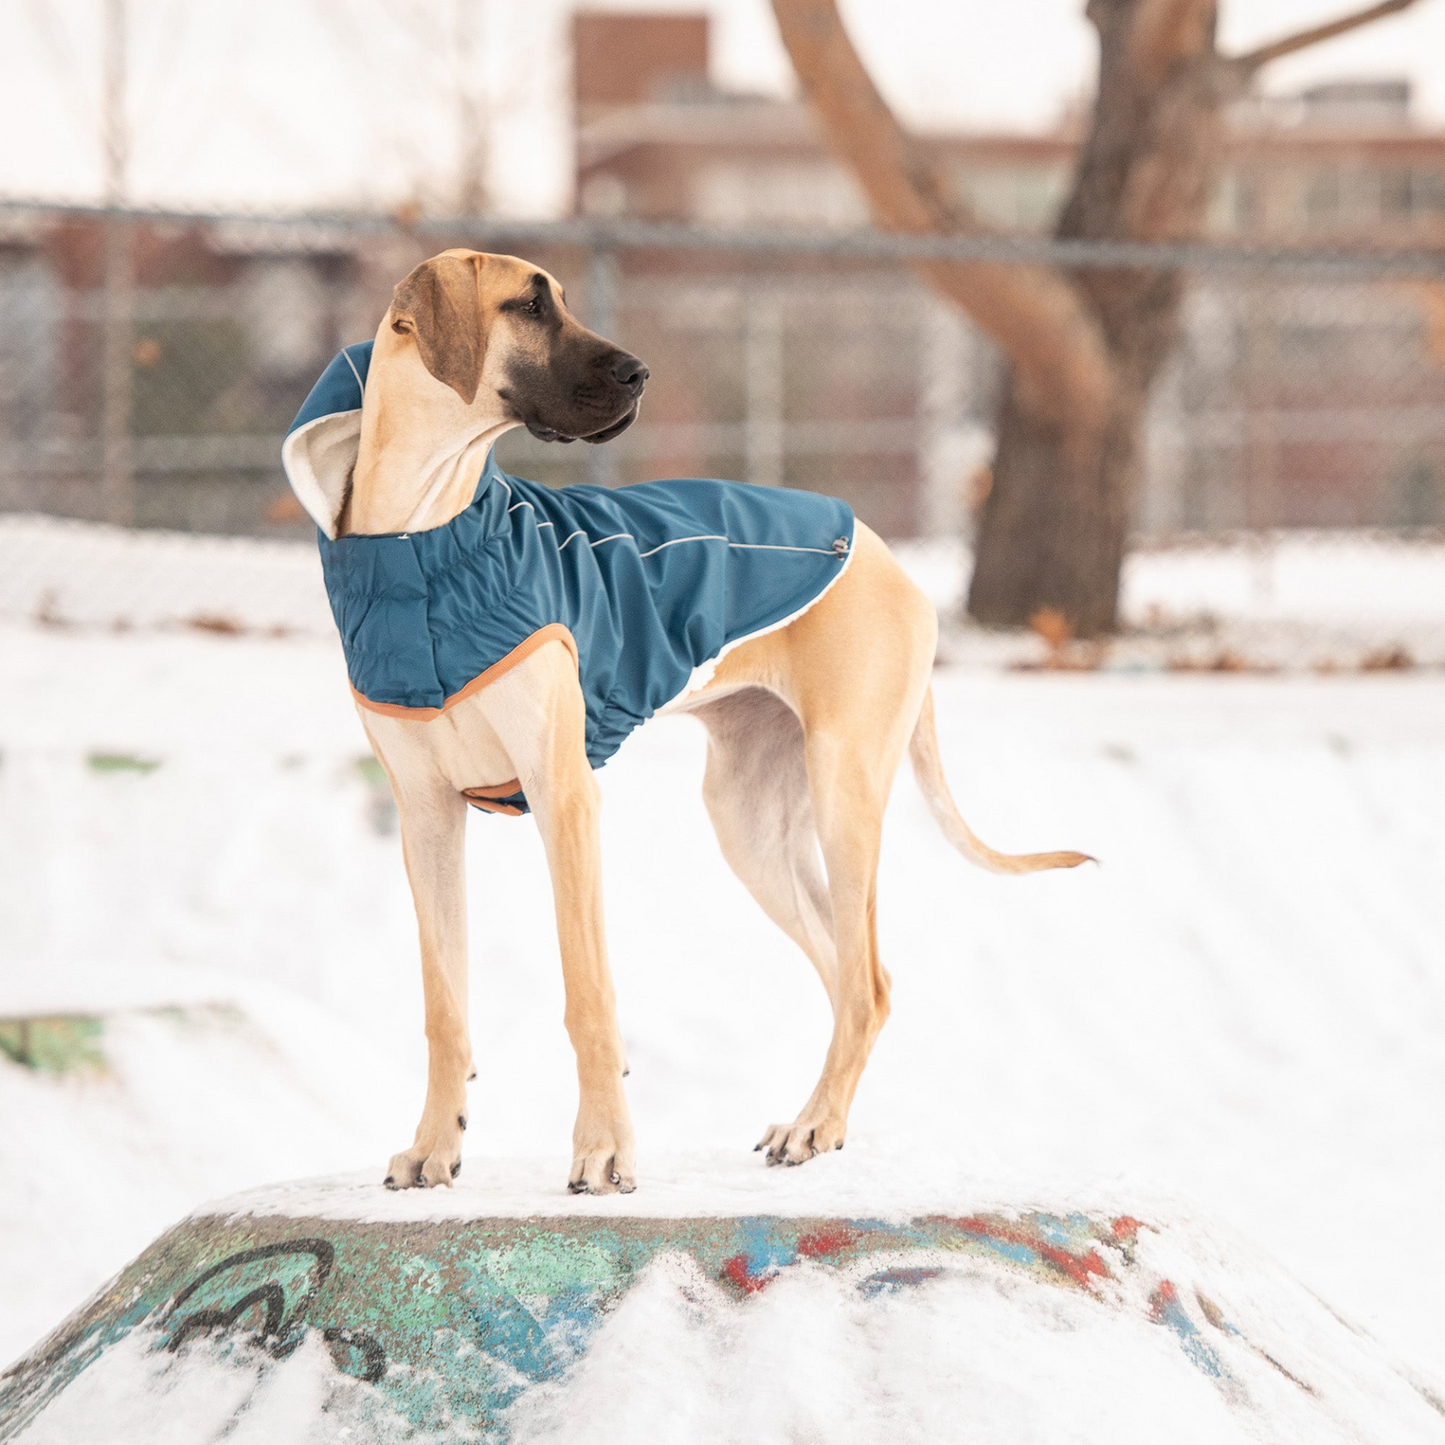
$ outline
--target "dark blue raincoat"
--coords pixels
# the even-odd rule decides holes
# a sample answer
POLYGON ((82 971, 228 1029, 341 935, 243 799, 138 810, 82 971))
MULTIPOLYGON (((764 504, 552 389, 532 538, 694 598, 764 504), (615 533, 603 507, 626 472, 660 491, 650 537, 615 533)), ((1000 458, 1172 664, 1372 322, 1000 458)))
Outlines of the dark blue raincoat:
MULTIPOLYGON (((786 622, 809 607, 840 576, 851 555, 855 519, 846 503, 812 493, 701 479, 656 481, 615 489, 584 485, 554 489, 508 476, 488 457, 471 505, 451 521, 431 530, 389 535, 331 535, 342 488, 354 459, 371 342, 340 352, 319 379, 291 427, 282 453, 292 485, 317 522, 325 581, 357 701, 370 710, 422 719, 438 716, 551 637, 565 642, 576 656, 586 707, 586 748, 593 767, 602 766, 632 730, 702 681, 697 675, 731 646, 786 622)), ((472 799, 492 811, 524 812, 525 798, 472 799)))

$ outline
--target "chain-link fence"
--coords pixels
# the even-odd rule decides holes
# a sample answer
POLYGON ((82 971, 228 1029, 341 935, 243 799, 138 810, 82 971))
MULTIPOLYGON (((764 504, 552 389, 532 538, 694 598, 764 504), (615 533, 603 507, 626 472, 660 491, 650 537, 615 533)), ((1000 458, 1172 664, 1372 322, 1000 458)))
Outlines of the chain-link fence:
POLYGON ((315 375, 340 345, 372 335, 394 282, 416 260, 451 242, 522 249, 560 274, 581 314, 646 358, 654 372, 640 423, 607 449, 564 448, 513 435, 502 443, 508 462, 545 482, 628 481, 664 474, 712 474, 840 492, 879 530, 892 537, 966 535, 990 454, 1002 361, 985 336, 896 264, 902 256, 944 249, 1022 262, 1178 264, 1191 276, 1179 348, 1153 396, 1135 530, 1145 538, 1276 527, 1429 529, 1445 522, 1445 256, 1306 256, 1216 247, 1137 247, 1021 238, 973 243, 799 232, 771 235, 643 225, 431 223, 422 232, 379 217, 301 220, 126 216, 129 284, 117 295, 104 263, 114 215, 0 205, 0 507, 206 532, 276 533, 299 527, 279 470, 279 438, 315 375))
MULTIPOLYGON (((1135 506, 1136 556, 1228 555, 1237 580, 1214 589, 1167 584, 1131 604, 1131 619, 1228 614, 1242 585, 1257 615, 1279 610, 1280 587, 1259 580, 1302 547, 1410 545, 1411 557, 1431 557, 1445 519, 1445 255, 1271 253, 1236 247, 877 236, 869 233, 731 232, 627 222, 403 222, 378 216, 267 219, 100 212, 0 204, 0 509, 192 532, 302 539, 310 528, 280 474, 279 439, 313 380, 339 346, 373 335, 395 281, 419 259, 453 243, 524 253, 559 276, 581 316, 644 357, 653 371, 640 423, 607 447, 545 445, 518 431, 499 444, 503 466, 546 483, 625 482, 666 475, 714 475, 835 492, 886 537, 950 543, 961 573, 975 509, 987 491, 1003 359, 977 327, 914 280, 901 261, 928 254, 1082 266, 1174 265, 1190 276, 1179 344, 1151 399, 1143 479, 1135 506)), ((1433 618, 1429 569, 1400 607, 1433 618)))
POLYGON ((1150 455, 1138 513, 1138 530, 1148 536, 1276 527, 1423 529, 1445 523, 1445 278, 1358 275, 1340 278, 1285 278, 1263 273, 1196 276, 1187 303, 1180 346, 1151 406, 1150 455))

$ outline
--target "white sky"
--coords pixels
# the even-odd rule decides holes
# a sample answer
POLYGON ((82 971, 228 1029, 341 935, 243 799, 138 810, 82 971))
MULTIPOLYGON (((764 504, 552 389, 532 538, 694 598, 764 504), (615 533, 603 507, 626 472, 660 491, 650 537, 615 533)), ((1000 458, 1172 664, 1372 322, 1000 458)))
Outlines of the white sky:
MULTIPOLYGON (((440 196, 456 172, 458 85, 489 91, 495 113, 491 182, 500 206, 513 213, 554 214, 568 195, 566 4, 564 0, 130 0, 134 195, 140 201, 270 207, 391 202, 409 193, 440 196), (474 64, 458 67, 452 40, 458 9, 475 6, 483 29, 474 64)), ((884 91, 909 122, 924 126, 1041 128, 1090 87, 1095 46, 1079 0, 843 0, 849 28, 884 91)), ((0 0, 0 194, 93 198, 99 190, 98 92, 101 0, 0 0)), ((1412 10, 1271 68, 1266 88, 1286 92, 1318 78, 1408 74, 1416 84, 1417 112, 1432 123, 1445 124, 1445 0, 1420 0, 1412 10)), ((705 0, 714 23, 715 76, 728 86, 776 92, 788 89, 791 76, 765 0, 705 0)), ((1226 47, 1244 47, 1354 8, 1349 0, 1224 0, 1222 30, 1226 47)), ((679 10, 688 0, 630 0, 606 8, 679 10)))

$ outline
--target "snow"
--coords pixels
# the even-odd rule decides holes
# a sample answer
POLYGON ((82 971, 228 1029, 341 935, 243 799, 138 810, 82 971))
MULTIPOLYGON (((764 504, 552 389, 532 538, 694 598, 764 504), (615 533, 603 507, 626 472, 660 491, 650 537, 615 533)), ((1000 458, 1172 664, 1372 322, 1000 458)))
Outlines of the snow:
POLYGON ((0 620, 47 618, 57 625, 121 628, 154 627, 195 621, 228 622, 254 630, 297 631, 324 638, 332 624, 315 548, 309 543, 133 530, 46 516, 11 514, 0 516, 0 620))
MULTIPOLYGON (((1229 1233, 1179 1217, 1138 1231, 1127 1268, 1083 1288, 1045 1282, 990 1258, 928 1254, 934 1277, 921 1284, 875 1285, 890 1257, 874 1254, 837 1269, 801 1260, 743 1299, 729 1293, 684 1250, 664 1252, 643 1269, 570 1367, 527 1385, 497 1422, 516 1445, 624 1438, 687 1445, 767 1445, 814 1439, 857 1445, 883 1440, 1125 1442, 1168 1439, 1186 1442, 1437 1442, 1445 1437, 1444 1409, 1375 1343, 1350 1329, 1294 1280, 1229 1233), (1217 1326, 1161 1327, 1163 1277, 1199 1312, 1206 1297, 1217 1326)), ((233 1339, 193 1341, 181 1355, 156 1347, 164 1337, 141 1328, 111 1347, 17 1437, 23 1445, 57 1445, 77 1439, 156 1442, 265 1441, 269 1445, 417 1440, 386 1383, 373 1388, 337 1371, 315 1334, 279 1360, 233 1339)), ((436 1425, 420 1438, 444 1442, 478 1439, 477 1425, 440 1397, 430 1402, 436 1425)), ((314 1199, 346 1188, 317 1181, 310 1186, 314 1199)), ((694 1156, 692 1169, 722 1163, 694 1156)))
MULTIPOLYGON (((809 1199, 907 1208, 943 1196, 976 1206, 1145 1201, 1243 1236, 1428 1379, 1445 1374, 1445 1237, 1435 1220, 1445 1178, 1445 678, 1428 673, 1286 677, 1004 673, 949 667, 936 677, 943 754, 966 817, 994 847, 1081 847, 1103 866, 1018 880, 976 873, 947 848, 906 776, 887 817, 878 917, 895 1006, 860 1088, 846 1152, 795 1171, 765 1170, 750 1145, 807 1098, 827 1044, 827 1004, 808 965, 760 913, 720 859, 699 798, 703 741, 695 722, 665 718, 637 735, 602 773, 608 925, 640 1147, 638 1209, 800 1208, 809 1199)), ((366 751, 335 644, 321 629, 225 637, 172 625, 213 606, 202 571, 134 631, 0 622, 0 1015, 84 1007, 107 1015, 105 1074, 43 1077, 0 1058, 0 1358, 18 1354, 167 1225, 203 1201, 264 1183, 350 1170, 373 1180, 413 1128, 425 1078, 414 922, 385 802, 357 764, 366 751), (97 770, 96 751, 159 762, 151 772, 97 770)), ((532 1434, 647 1435, 618 1425, 619 1379, 654 1381, 659 1439, 926 1438, 918 1382, 927 1378, 966 1438, 1100 1438, 1053 1415, 1036 1380, 998 1381, 1000 1351, 1026 1331, 1040 1374, 1061 1397, 1110 1400, 1109 1337, 990 1284, 962 1281, 947 1299, 901 1298, 875 1327, 813 1280, 743 1322, 696 1322, 675 1293, 639 1294, 599 1334, 593 1364, 529 1411, 532 1434), (812 1333, 837 1353, 827 1382, 802 1388, 797 1343, 812 1333), (667 1391, 691 1361, 699 1384, 687 1401, 667 1391), (958 1322, 935 1346, 935 1305, 958 1322), (1048 1350, 1073 1337, 1077 1371, 1048 1350)), ((455 1191, 392 1196, 353 1182, 342 1212, 622 1208, 564 1195, 575 1091, 544 861, 532 822, 477 816, 468 833, 477 1081, 472 1087, 468 1162, 455 1191)), ((1110 1440, 1236 1437, 1162 1357, 1110 1440)), ((307 1364, 256 1366, 257 1401, 307 1364)), ((1413 1438, 1381 1415, 1366 1438, 1413 1438)))
MULTIPOLYGON (((1216 537, 1185 537, 1168 544, 1137 545, 1126 557, 1121 582, 1120 612, 1123 634, 1090 659, 1088 666, 1122 670, 1345 671, 1382 664, 1445 668, 1445 541, 1429 536, 1298 530, 1216 537)), ((1024 634, 1002 634, 962 624, 961 612, 971 558, 961 542, 904 543, 895 549, 952 627, 945 629, 944 652, 950 659, 975 665, 1038 665, 1047 655, 1041 639, 1024 634)))
POLYGON ((1390 1440, 1392 1444, 1445 1438, 1445 1423, 1422 1397, 1339 1328, 1319 1328, 1320 1307, 1295 1286, 1272 1279, 1262 1285, 1269 1307, 1324 1347, 1296 1349, 1289 1363, 1330 1382, 1324 1408, 1267 1362, 1240 1347, 1229 1352, 1230 1379, 1222 1385, 1192 1365, 1174 1338, 1142 1315, 987 1268, 951 1270, 924 1289, 862 1297, 843 1280, 815 1271, 788 1276, 739 1309, 685 1266, 655 1269, 623 1300, 573 1372, 522 1396, 510 1413, 519 1441, 600 1441, 624 1435, 660 1443, 825 1441, 849 1445, 886 1440, 1104 1442, 1160 1440, 1185 1442, 1390 1440))
MULTIPOLYGON (((1381 621, 1435 623, 1445 620, 1445 542, 1436 535, 1412 536, 1358 531, 1338 532, 1300 529, 1232 535, 1186 535, 1173 541, 1138 544, 1126 557, 1122 578, 1122 612, 1129 623, 1142 626, 1153 613, 1177 620, 1206 613, 1225 619, 1347 625, 1381 621)), ((955 540, 898 543, 894 549, 942 612, 959 608, 971 563, 968 548, 955 540)))
MULTIPOLYGON (((1171 542, 1137 544, 1124 561, 1120 609, 1128 635, 1110 648, 1102 663, 1117 668, 1196 667, 1226 653, 1250 665, 1286 670, 1355 668, 1368 658, 1402 650, 1419 666, 1445 667, 1445 541, 1438 535, 1296 530, 1220 536, 1187 535, 1171 542)), ((232 630, 330 639, 333 627, 315 550, 310 543, 136 531, 40 516, 0 515, 0 621, 43 621, 52 628, 232 630)), ((1044 649, 1036 637, 1002 635, 961 624, 962 601, 972 556, 961 540, 899 542, 894 549, 949 623, 948 654, 960 661, 989 664, 1040 660, 1044 649)))
POLYGON ((405 1421, 378 1407, 372 1390, 335 1370, 323 1345, 313 1335, 287 1360, 277 1363, 261 1352, 222 1345, 193 1346, 182 1355, 154 1352, 144 1332, 134 1332, 83 1374, 72 1388, 16 1438, 25 1445, 72 1445, 75 1441, 142 1442, 148 1445, 204 1445, 223 1440, 229 1445, 319 1445, 323 1442, 365 1441, 384 1445, 417 1439, 405 1421))

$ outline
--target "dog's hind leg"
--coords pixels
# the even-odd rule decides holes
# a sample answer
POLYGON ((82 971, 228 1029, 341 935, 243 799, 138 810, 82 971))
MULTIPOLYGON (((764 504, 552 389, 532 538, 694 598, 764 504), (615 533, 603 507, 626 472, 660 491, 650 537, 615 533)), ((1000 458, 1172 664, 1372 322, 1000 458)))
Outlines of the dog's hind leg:
POLYGON ((928 681, 936 639, 936 618, 930 605, 872 533, 859 524, 850 569, 818 603, 748 657, 738 648, 739 661, 723 681, 748 671, 768 679, 800 718, 809 793, 827 876, 837 962, 833 1034, 822 1074, 809 1100, 792 1124, 771 1127, 761 1143, 772 1163, 798 1164, 843 1144, 853 1097, 873 1044, 889 1013, 890 979, 879 958, 876 928, 877 874, 884 812, 896 772, 914 729, 928 681))
POLYGON ((805 1107, 791 1124, 770 1126, 757 1147, 767 1151, 769 1163, 800 1164, 818 1154, 843 1147, 852 1100, 874 1042, 889 1013, 890 978, 879 957, 876 930, 876 882, 883 818, 892 772, 852 738, 827 734, 807 739, 807 767, 827 874, 837 958, 837 980, 833 995, 834 1029, 822 1075, 805 1107))
POLYGON ((814 966, 832 1003, 836 993, 837 961, 832 931, 831 903, 822 870, 806 768, 802 728, 795 713, 777 695, 759 686, 720 697, 692 710, 708 728, 709 742, 703 797, 725 859, 768 916, 800 947, 814 966))

